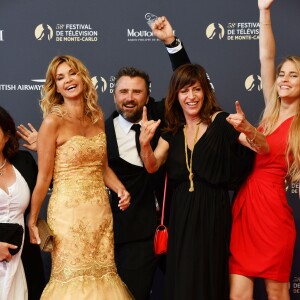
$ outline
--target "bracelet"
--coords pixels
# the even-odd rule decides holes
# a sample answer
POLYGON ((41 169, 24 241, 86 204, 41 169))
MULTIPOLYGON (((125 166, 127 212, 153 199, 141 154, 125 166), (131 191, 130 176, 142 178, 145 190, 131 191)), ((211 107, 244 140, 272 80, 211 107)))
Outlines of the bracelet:
POLYGON ((260 25, 271 25, 271 23, 264 23, 260 22, 260 25))
POLYGON ((248 143, 249 143, 251 147, 255 147, 254 139, 255 140, 257 136, 257 134, 258 132, 256 128, 254 126, 255 131, 254 136, 252 139, 249 139, 246 135, 246 139, 248 143))
POLYGON ((169 44, 165 44, 166 47, 169 48, 174 48, 178 46, 181 42, 182 41, 178 40, 180 39, 175 36, 175 38, 173 42, 169 44))

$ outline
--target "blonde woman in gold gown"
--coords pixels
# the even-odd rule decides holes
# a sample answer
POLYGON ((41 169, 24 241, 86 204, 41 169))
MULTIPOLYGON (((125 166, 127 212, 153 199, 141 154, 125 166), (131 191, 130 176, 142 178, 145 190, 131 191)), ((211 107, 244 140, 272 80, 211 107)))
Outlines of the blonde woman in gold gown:
POLYGON ((31 211, 28 223, 32 243, 40 243, 39 233, 36 224, 40 209, 46 195, 52 178, 53 178, 53 191, 49 201, 47 217, 50 226, 54 233, 54 249, 52 253, 52 267, 50 280, 43 293, 41 299, 70 300, 80 299, 107 300, 133 299, 126 286, 117 274, 114 258, 114 245, 112 213, 105 186, 107 186, 120 196, 119 206, 121 210, 125 210, 130 204, 130 196, 116 176, 108 166, 106 152, 106 142, 103 115, 97 101, 97 94, 87 70, 81 61, 71 56, 57 56, 51 61, 46 74, 46 80, 42 92, 41 106, 44 116, 44 120, 40 128, 38 138, 38 163, 39 171, 36 185, 32 197, 31 211))

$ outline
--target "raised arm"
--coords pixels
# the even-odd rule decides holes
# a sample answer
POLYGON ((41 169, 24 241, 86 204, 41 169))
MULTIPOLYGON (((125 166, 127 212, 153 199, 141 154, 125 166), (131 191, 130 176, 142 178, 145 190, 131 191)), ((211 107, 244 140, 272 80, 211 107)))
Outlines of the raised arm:
POLYGON ((240 134, 238 139, 241 144, 260 154, 268 154, 270 150, 269 145, 264 134, 258 131, 253 125, 248 122, 242 109, 238 101, 237 100, 235 104, 236 108, 236 114, 230 114, 227 118, 227 120, 240 134))
POLYGON ((165 16, 161 16, 156 19, 151 26, 152 31, 155 36, 166 45, 171 43, 174 42, 175 38, 174 32, 172 27, 170 23, 165 16))
POLYGON ((261 77, 263 92, 265 103, 269 101, 272 89, 275 79, 275 41, 272 29, 270 8, 274 0, 258 0, 258 5, 260 13, 260 25, 259 48, 259 55, 261 67, 261 77))
POLYGON ((17 133, 20 138, 21 138, 28 143, 22 145, 29 150, 33 151, 37 151, 37 143, 38 133, 34 127, 31 123, 28 123, 28 128, 27 128, 22 124, 21 124, 16 128, 18 129, 17 133))
POLYGON ((160 120, 156 121, 147 119, 147 110, 144 106, 143 113, 142 124, 140 137, 141 153, 140 155, 143 161, 144 165, 146 169, 149 173, 153 173, 157 171, 162 164, 164 164, 168 154, 169 144, 165 140, 160 137, 155 151, 154 152, 150 143, 154 135, 156 130, 160 123, 160 120))
POLYGON ((181 65, 188 63, 190 63, 190 60, 181 41, 174 35, 174 31, 170 23, 166 17, 162 16, 163 17, 158 17, 156 21, 152 24, 151 28, 153 33, 158 39, 164 43, 167 48, 170 60, 171 60, 172 68, 174 70, 181 65))

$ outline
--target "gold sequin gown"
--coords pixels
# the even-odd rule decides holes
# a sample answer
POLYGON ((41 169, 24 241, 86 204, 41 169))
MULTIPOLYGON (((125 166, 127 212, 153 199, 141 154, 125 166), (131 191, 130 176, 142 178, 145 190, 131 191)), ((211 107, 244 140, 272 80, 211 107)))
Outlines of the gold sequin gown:
POLYGON ((106 153, 106 135, 102 132, 92 137, 74 136, 64 144, 57 148, 55 160, 53 183, 53 190, 48 207, 48 222, 55 235, 55 245, 52 254, 52 267, 50 280, 43 293, 41 299, 69 300, 114 300, 133 299, 126 286, 117 274, 114 258, 114 244, 112 212, 103 180, 103 164, 106 153))

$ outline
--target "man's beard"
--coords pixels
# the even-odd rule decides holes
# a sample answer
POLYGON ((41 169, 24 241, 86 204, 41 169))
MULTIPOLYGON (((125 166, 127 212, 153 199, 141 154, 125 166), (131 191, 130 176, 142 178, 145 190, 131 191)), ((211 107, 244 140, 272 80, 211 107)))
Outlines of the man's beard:
POLYGON ((142 118, 142 116, 143 110, 139 110, 132 113, 133 114, 126 112, 125 112, 122 110, 117 108, 117 112, 126 120, 129 122, 134 123, 135 123, 139 122, 142 118))

